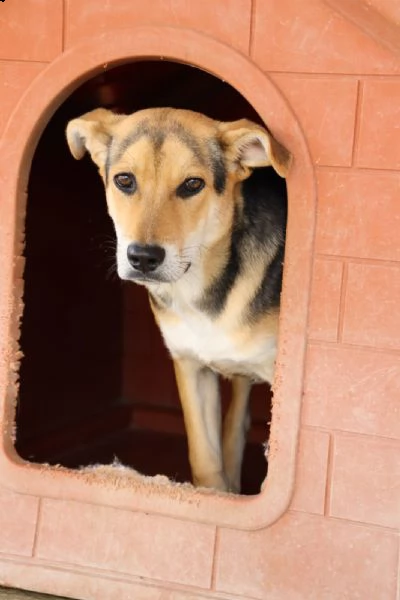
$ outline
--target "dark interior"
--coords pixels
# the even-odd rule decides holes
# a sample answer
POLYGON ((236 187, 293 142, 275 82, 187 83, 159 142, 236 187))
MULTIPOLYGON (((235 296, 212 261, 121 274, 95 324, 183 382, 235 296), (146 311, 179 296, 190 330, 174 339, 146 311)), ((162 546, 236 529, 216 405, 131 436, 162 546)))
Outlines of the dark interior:
MULTIPOLYGON (((21 457, 30 461, 64 465, 73 468, 96 463, 109 463, 116 459, 148 475, 163 473, 178 481, 190 480, 183 421, 170 360, 153 319, 144 290, 133 284, 122 284, 116 275, 114 251, 115 247, 113 228, 107 213, 102 182, 89 158, 76 162, 70 154, 64 136, 65 126, 70 119, 101 105, 124 113, 157 105, 196 110, 223 121, 247 117, 260 122, 260 118, 244 98, 228 84, 194 67, 167 61, 141 61, 118 66, 88 80, 65 101, 50 120, 39 142, 33 158, 29 182, 26 227, 25 309, 23 314, 20 343, 24 355, 20 370, 20 389, 16 418, 17 431, 16 448, 21 457)), ((243 474, 243 494, 257 494, 267 469, 262 444, 267 440, 270 415, 270 395, 267 386, 256 386, 252 394, 252 425, 246 450, 243 474)), ((224 382, 223 407, 227 401, 228 383, 224 382)))

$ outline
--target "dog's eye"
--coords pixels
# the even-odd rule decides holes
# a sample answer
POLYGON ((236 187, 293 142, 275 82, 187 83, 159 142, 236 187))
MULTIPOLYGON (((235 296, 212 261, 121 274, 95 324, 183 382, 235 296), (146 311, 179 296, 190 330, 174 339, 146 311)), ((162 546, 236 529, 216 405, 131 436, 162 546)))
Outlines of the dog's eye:
POLYGON ((188 178, 178 187, 176 192, 179 197, 183 198, 187 198, 194 195, 198 193, 203 189, 205 185, 205 181, 200 178, 188 178))
POLYGON ((129 173, 117 173, 113 179, 115 184, 117 188, 126 193, 133 194, 137 187, 136 180, 133 174, 129 173))

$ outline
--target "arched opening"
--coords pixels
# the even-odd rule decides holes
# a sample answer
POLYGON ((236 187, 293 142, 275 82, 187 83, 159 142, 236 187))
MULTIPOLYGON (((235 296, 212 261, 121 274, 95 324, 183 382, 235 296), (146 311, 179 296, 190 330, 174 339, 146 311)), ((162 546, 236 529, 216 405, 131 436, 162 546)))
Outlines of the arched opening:
MULTIPOLYGON (((20 370, 20 387, 16 420, 16 449, 22 458, 37 463, 59 464, 73 468, 98 463, 111 463, 115 458, 147 475, 162 473, 177 481, 190 479, 183 422, 171 363, 155 324, 143 289, 132 284, 122 284, 115 273, 113 225, 107 215, 102 182, 89 158, 77 163, 71 156, 65 142, 64 129, 70 119, 101 105, 126 113, 151 106, 170 106, 195 110, 220 120, 232 120, 245 117, 262 122, 255 110, 233 87, 203 70, 176 62, 149 60, 128 63, 108 70, 87 81, 71 94, 49 121, 34 154, 29 180, 25 238, 24 312, 21 327, 21 348, 24 355, 20 370)), ((265 386, 255 386, 251 400, 252 424, 244 460, 243 493, 257 494, 266 472, 263 444, 268 438, 267 424, 270 420, 270 394, 265 386)), ((228 402, 225 383, 223 403, 228 402)))

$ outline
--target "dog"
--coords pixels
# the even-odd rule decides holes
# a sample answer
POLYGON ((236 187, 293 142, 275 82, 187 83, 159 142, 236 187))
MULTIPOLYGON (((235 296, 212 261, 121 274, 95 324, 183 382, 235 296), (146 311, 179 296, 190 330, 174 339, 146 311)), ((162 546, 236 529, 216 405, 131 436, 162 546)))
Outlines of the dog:
POLYGON ((236 493, 240 492, 242 458, 250 419, 248 405, 250 389, 254 382, 272 382, 277 345, 279 309, 283 266, 287 207, 285 178, 290 167, 291 155, 265 128, 246 119, 230 122, 221 122, 192 111, 168 108, 144 109, 129 115, 119 115, 101 107, 69 122, 65 133, 73 157, 80 160, 87 151, 98 168, 105 186, 108 210, 115 227, 117 242, 117 270, 120 278, 147 287, 152 310, 173 361, 188 439, 189 457, 194 485, 236 493), (218 375, 232 379, 232 399, 222 426, 218 375))

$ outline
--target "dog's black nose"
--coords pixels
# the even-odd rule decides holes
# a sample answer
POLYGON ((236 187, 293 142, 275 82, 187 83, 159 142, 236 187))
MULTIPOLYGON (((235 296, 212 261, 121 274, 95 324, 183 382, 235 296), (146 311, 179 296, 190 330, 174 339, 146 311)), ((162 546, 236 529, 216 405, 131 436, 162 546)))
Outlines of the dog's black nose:
POLYGON ((154 272, 165 259, 165 251, 162 247, 155 245, 144 245, 131 243, 127 249, 127 256, 129 262, 134 269, 143 273, 154 272))

